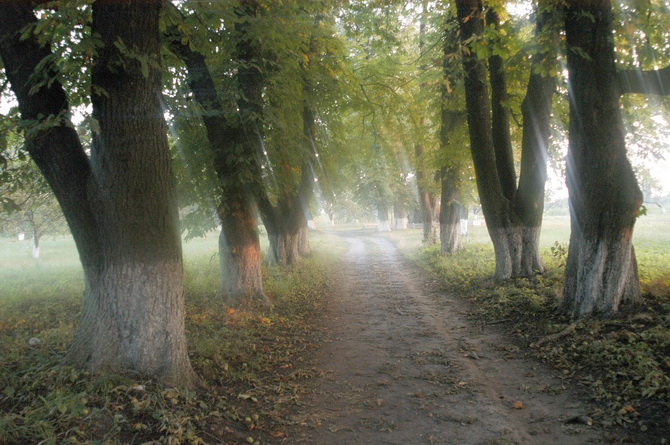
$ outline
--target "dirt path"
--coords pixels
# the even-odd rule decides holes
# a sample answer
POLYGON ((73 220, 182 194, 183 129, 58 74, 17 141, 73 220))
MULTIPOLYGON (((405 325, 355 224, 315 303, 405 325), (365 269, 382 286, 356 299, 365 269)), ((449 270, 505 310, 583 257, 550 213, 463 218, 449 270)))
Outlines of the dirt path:
POLYGON ((295 421, 303 426, 297 436, 286 438, 290 443, 330 444, 577 444, 606 442, 601 431, 585 425, 564 423, 565 419, 589 413, 589 407, 584 404, 544 367, 533 360, 521 358, 522 354, 493 327, 474 324, 468 317, 467 304, 446 294, 437 283, 406 262, 391 242, 384 237, 341 234, 349 244, 349 251, 334 293, 330 315, 326 321, 327 339, 316 355, 314 364, 323 374, 313 382, 312 394, 305 402, 303 411, 295 416, 295 421))

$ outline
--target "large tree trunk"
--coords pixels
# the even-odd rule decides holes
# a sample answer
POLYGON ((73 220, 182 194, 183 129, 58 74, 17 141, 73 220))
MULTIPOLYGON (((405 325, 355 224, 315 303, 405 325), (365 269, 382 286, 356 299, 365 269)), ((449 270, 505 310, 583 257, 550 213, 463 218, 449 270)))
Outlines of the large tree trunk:
POLYGON ((270 258, 275 264, 286 265, 295 264, 301 256, 301 243, 304 243, 302 230, 307 226, 305 217, 302 213, 302 207, 297 205, 297 199, 293 196, 285 196, 279 200, 276 207, 272 206, 269 202, 266 197, 260 199, 266 202, 261 211, 268 236, 270 245, 270 258))
POLYGON ((457 29, 451 26, 448 19, 445 29, 443 53, 444 51, 443 68, 444 83, 441 94, 442 98, 440 122, 440 145, 449 155, 447 165, 442 168, 440 176, 441 188, 441 199, 439 219, 440 225, 440 241, 442 253, 452 253, 462 249, 461 232, 460 224, 463 207, 461 203, 461 190, 463 170, 462 162, 459 155, 453 153, 461 150, 461 147, 453 147, 451 136, 455 129, 465 122, 466 114, 462 112, 449 109, 449 102, 454 100, 452 93, 446 86, 457 82, 456 77, 461 74, 461 69, 453 60, 452 55, 458 51, 458 42, 457 29))
MULTIPOLYGON (((87 265, 100 259, 100 246, 98 242, 98 228, 88 195, 88 190, 92 174, 88 159, 73 124, 63 116, 69 112, 68 99, 60 83, 55 81, 32 92, 30 78, 43 60, 51 56, 50 48, 38 45, 33 39, 19 39, 24 28, 37 21, 27 1, 1 1, 0 6, 0 52, 7 77, 17 98, 22 119, 37 122, 51 116, 62 116, 60 125, 50 126, 26 138, 26 148, 54 192, 73 235, 82 263, 87 265)), ((58 67, 52 66, 48 71, 49 78, 56 79, 58 67)))
POLYGON ((150 67, 147 75, 138 61, 126 62, 125 69, 119 71, 118 60, 126 57, 115 44, 119 41, 150 59, 158 59, 160 52, 159 27, 160 1, 133 1, 122 3, 112 0, 99 0, 94 3, 92 32, 98 33, 104 46, 93 66, 91 83, 105 93, 92 95, 93 113, 101 131, 95 135, 91 158, 99 198, 97 210, 99 223, 105 230, 100 233, 102 260, 88 282, 90 296, 85 300, 80 324, 67 357, 69 363, 94 369, 133 370, 171 382, 193 382, 193 375, 187 355, 184 331, 183 272, 175 187, 160 99, 162 85, 160 68, 150 67))
MULTIPOLYGON (((495 278, 506 279, 512 277, 512 261, 511 250, 506 233, 509 226, 509 203, 501 189, 493 141, 492 130, 491 106, 488 89, 486 64, 470 51, 463 56, 464 78, 468 126, 470 137, 470 147, 475 169, 476 180, 483 212, 486 220, 488 231, 494 246, 496 261, 495 278)), ((456 4, 461 30, 461 40, 464 44, 472 37, 483 32, 483 8, 480 0, 458 0, 456 4)))
MULTIPOLYGON (((422 240, 424 244, 435 244, 438 238, 439 220, 439 204, 437 198, 431 190, 431 185, 428 173, 429 169, 426 164, 426 155, 425 148, 421 140, 415 144, 416 170, 416 175, 419 203, 422 218, 423 232, 423 238, 422 240)), ((422 55, 424 51, 425 41, 426 23, 428 8, 428 3, 424 0, 422 3, 422 12, 420 20, 419 39, 419 51, 422 55)), ((425 132, 423 115, 419 121, 419 132, 425 132)), ((426 84, 423 83, 419 86, 420 90, 425 89, 426 84)), ((423 65, 420 69, 427 69, 423 65)))
MULTIPOLYGON (((551 128, 552 101, 555 89, 555 80, 553 76, 540 74, 537 69, 555 59, 555 55, 540 51, 531 57, 531 71, 526 92, 521 108, 523 123, 521 164, 518 187, 514 196, 512 223, 520 233, 519 260, 514 266, 516 276, 528 277, 544 270, 539 247, 544 206, 545 188, 547 177, 548 146, 551 128)), ((545 36, 549 39, 555 38, 555 32, 547 33, 544 30, 550 17, 550 12, 542 10, 541 4, 537 14, 536 35, 539 45, 550 48, 553 46, 541 41, 545 36)))
MULTIPOLYGON (((494 57, 489 60, 494 107, 489 100, 485 64, 472 52, 464 56, 466 100, 472 153, 480 198, 489 233, 494 245, 496 260, 496 278, 529 277, 543 270, 539 252, 539 240, 546 173, 546 147, 548 139, 553 89, 553 80, 532 72, 523 108, 524 130, 522 146, 522 167, 518 187, 512 187, 516 181, 511 154, 511 145, 507 136, 509 130, 505 80, 501 61, 494 57)), ((461 30, 461 38, 464 43, 483 31, 483 10, 481 0, 457 0, 457 7, 461 30)), ((533 57, 533 65, 538 64, 546 54, 541 53, 533 57)), ((542 28, 543 21, 539 19, 537 29, 538 36, 542 28)))
MULTIPOLYGON (((214 167, 221 186, 221 193, 218 213, 222 226, 219 242, 219 250, 221 269, 221 280, 220 295, 225 296, 230 304, 236 304, 239 298, 256 299, 265 304, 269 302, 263 292, 262 279, 262 258, 254 202, 254 195, 260 186, 260 170, 257 157, 260 134, 257 121, 262 112, 262 76, 255 64, 257 53, 252 41, 246 36, 247 24, 235 25, 238 32, 237 57, 243 67, 239 70, 237 78, 242 94, 237 103, 221 100, 218 93, 204 56, 183 43, 179 29, 171 29, 166 33, 169 40, 170 49, 184 61, 188 71, 187 82, 196 100, 204 112, 202 117, 210 148, 214 156, 214 167), (231 122, 225 117, 225 106, 239 108, 240 121, 231 122), (252 178, 242 185, 239 178, 252 178)), ((243 10, 237 11, 241 15, 254 15, 255 2, 247 2, 243 10)))
POLYGON ((308 211, 308 204, 313 192, 313 178, 311 164, 307 161, 303 163, 300 182, 295 192, 287 193, 280 197, 276 206, 271 203, 267 195, 263 192, 256 195, 259 203, 259 209, 269 238, 271 259, 275 264, 288 265, 295 264, 300 258, 311 254, 311 248, 309 243, 307 215, 308 211))
MULTIPOLYGON (((495 160, 502 193, 508 200, 512 200, 516 192, 516 176, 510 128, 509 96, 507 90, 507 80, 502 57, 493 54, 488 60, 489 75, 491 87, 491 103, 493 143, 495 155, 495 160)), ((486 13, 487 25, 499 28, 499 18, 496 9, 489 6, 486 13)))
MULTIPOLYGON (((94 371, 131 372, 175 385, 191 385, 196 381, 185 348, 181 246, 177 222, 177 208, 165 127, 160 104, 161 82, 159 69, 150 64, 148 72, 143 74, 140 62, 126 59, 115 44, 120 41, 151 60, 159 61, 158 17, 161 3, 157 1, 131 1, 124 3, 100 0, 93 5, 93 31, 99 34, 104 46, 93 67, 92 83, 105 93, 93 96, 94 115, 101 129, 95 136, 90 165, 72 126, 67 121, 30 135, 26 140, 29 152, 46 177, 61 205, 77 245, 84 270, 86 289, 81 318, 73 342, 64 359, 66 363, 94 371)), ((17 32, 36 19, 25 2, 0 2, 0 54, 17 97, 23 119, 36 120, 68 114, 67 98, 58 80, 30 95, 31 75, 41 60, 50 54, 48 48, 38 48, 32 39, 20 40, 17 32)))
POLYGON ((611 33, 612 10, 609 0, 576 1, 569 0, 565 22, 568 48, 580 49, 568 51, 568 62, 570 97, 570 140, 567 164, 567 172, 572 229, 566 270, 563 309, 575 319, 592 314, 616 312, 623 301, 637 301, 640 297, 639 281, 636 260, 632 243, 634 224, 642 202, 642 195, 626 155, 625 138, 619 103, 620 92, 614 60, 614 50, 611 33))

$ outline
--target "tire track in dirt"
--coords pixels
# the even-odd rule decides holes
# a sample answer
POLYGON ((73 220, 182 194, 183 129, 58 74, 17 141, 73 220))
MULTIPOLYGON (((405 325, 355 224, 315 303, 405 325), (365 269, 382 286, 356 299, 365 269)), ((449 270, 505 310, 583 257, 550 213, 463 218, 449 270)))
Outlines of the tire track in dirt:
POLYGON ((314 366, 322 372, 310 386, 311 394, 304 402, 304 409, 292 419, 302 426, 295 436, 285 439, 291 443, 329 444, 570 444, 603 443, 602 432, 585 425, 565 425, 564 419, 588 413, 589 409, 541 364, 521 357, 522 353, 493 328, 474 324, 467 317, 467 303, 445 293, 435 281, 405 261, 391 242, 383 237, 340 233, 349 245, 349 251, 332 295, 330 315, 326 320, 326 340, 316 354, 314 366))

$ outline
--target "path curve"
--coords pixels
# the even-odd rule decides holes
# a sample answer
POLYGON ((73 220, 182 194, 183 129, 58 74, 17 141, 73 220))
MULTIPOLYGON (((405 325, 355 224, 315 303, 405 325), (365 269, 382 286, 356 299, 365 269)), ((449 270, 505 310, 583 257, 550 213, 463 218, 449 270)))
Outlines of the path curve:
POLYGON ((295 436, 286 438, 291 443, 329 444, 580 444, 605 442, 603 432, 591 426, 565 423, 566 419, 588 414, 589 408, 542 364, 527 358, 494 327, 473 323, 469 316, 467 303, 445 292, 437 281, 408 263, 389 240, 382 236, 339 232, 350 246, 331 298, 329 314, 325 319, 326 340, 316 353, 314 364, 321 376, 311 383, 311 395, 305 399, 302 411, 293 418, 301 427, 295 436))

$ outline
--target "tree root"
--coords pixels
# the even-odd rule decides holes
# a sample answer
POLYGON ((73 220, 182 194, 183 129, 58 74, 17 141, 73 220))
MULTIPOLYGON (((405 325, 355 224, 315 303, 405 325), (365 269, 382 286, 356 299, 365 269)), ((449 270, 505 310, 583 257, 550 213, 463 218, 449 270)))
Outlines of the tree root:
POLYGON ((536 342, 531 344, 530 346, 535 348, 540 346, 545 343, 553 341, 563 337, 569 334, 576 329, 580 321, 576 321, 569 325, 565 329, 560 332, 546 336, 540 339, 536 342))

